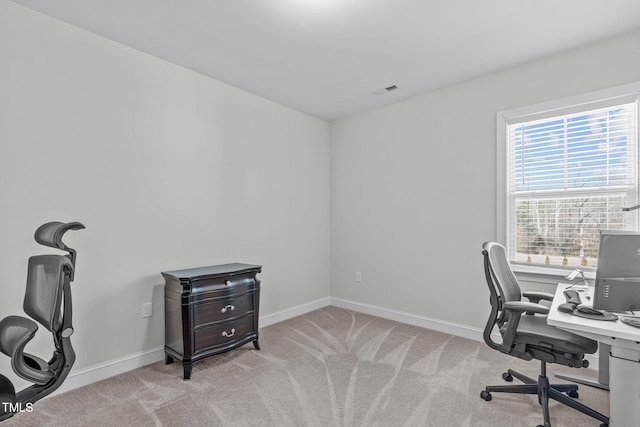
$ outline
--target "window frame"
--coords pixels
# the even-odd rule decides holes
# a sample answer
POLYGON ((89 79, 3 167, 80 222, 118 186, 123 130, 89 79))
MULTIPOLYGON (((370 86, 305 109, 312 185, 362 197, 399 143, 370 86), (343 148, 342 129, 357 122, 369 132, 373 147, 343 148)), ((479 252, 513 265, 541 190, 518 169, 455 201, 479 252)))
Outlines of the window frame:
MULTIPOLYGON (((509 225, 511 207, 509 203, 510 194, 509 190, 508 125, 524 117, 531 118, 544 118, 597 108, 601 106, 612 105, 614 101, 623 102, 636 101, 636 113, 637 133, 640 133, 640 81, 628 84, 536 104, 503 111, 497 113, 496 134, 497 158, 497 213, 496 217, 497 241, 504 244, 509 254, 511 250, 510 245, 509 225)), ((528 265, 519 263, 511 263, 514 271, 536 275, 565 276, 567 272, 573 270, 575 266, 566 267, 556 266, 528 265)), ((640 135, 636 134, 636 143, 638 148, 636 152, 636 199, 640 202, 640 147, 640 135)), ((640 230, 640 215, 635 211, 633 220, 636 224, 637 229, 640 230)))

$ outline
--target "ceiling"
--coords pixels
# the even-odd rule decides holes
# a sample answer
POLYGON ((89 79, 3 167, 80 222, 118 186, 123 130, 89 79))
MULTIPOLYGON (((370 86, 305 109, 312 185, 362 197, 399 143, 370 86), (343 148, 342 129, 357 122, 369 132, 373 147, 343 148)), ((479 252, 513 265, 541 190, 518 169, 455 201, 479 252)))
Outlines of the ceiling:
POLYGON ((76 26, 308 114, 329 121, 399 101, 455 83, 593 42, 640 29, 640 0, 632 0, 269 0, 12 0, 20 4, 76 26), (374 92, 394 85, 398 88, 378 95, 374 92))

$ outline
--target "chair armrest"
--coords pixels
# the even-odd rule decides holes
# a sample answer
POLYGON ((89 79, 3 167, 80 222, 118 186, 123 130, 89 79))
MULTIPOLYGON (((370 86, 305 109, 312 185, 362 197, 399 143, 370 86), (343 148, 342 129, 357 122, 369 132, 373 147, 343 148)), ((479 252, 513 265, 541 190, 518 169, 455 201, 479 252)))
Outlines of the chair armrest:
POLYGON ((528 313, 549 314, 549 308, 543 305, 531 302, 519 301, 512 301, 504 303, 503 308, 511 312, 516 312, 520 313, 524 312, 528 313))
POLYGON ((543 305, 524 301, 510 301, 504 303, 503 307, 510 315, 506 325, 504 332, 502 332, 502 337, 503 341, 501 345, 500 351, 507 354, 511 353, 514 340, 522 314, 533 315, 537 313, 546 315, 549 311, 549 308, 543 305))
POLYGON ((18 316, 8 316, 0 321, 0 351, 11 357, 11 364, 14 371, 19 377, 40 385, 45 385, 55 376, 46 362, 36 357, 24 353, 24 348, 29 341, 33 338, 38 328, 37 324, 33 320, 18 316))
POLYGON ((536 304, 540 302, 540 300, 552 301, 554 297, 554 295, 550 293, 538 291, 526 291, 528 292, 523 292, 523 296, 525 297, 531 302, 536 304))

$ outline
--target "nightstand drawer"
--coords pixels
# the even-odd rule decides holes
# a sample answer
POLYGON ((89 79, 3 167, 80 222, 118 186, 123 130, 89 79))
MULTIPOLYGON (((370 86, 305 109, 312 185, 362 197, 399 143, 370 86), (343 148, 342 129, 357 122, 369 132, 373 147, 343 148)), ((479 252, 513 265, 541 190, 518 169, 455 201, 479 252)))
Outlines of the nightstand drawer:
POLYGON ((193 310, 193 319, 194 325, 204 325, 217 322, 224 321, 243 316, 253 310, 253 300, 254 302, 253 292, 249 292, 241 296, 224 298, 199 303, 194 305, 193 310))
POLYGON ((223 347, 231 346, 237 341, 250 334, 255 333, 253 324, 254 320, 253 316, 249 315, 234 321, 210 326, 196 328, 194 332, 194 353, 204 350, 209 350, 218 347, 223 347))

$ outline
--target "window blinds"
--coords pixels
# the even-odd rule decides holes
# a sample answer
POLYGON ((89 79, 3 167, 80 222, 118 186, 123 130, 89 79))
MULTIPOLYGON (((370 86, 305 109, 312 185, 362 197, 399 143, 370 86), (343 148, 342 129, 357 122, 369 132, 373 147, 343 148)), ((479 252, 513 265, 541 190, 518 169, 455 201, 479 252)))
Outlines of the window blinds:
POLYGON ((637 101, 625 99, 623 103, 617 103, 586 109, 573 108, 568 112, 522 117, 507 125, 509 169, 509 229, 511 254, 514 261, 538 264, 595 266, 600 229, 633 229, 629 214, 623 213, 622 207, 637 204, 637 101))

